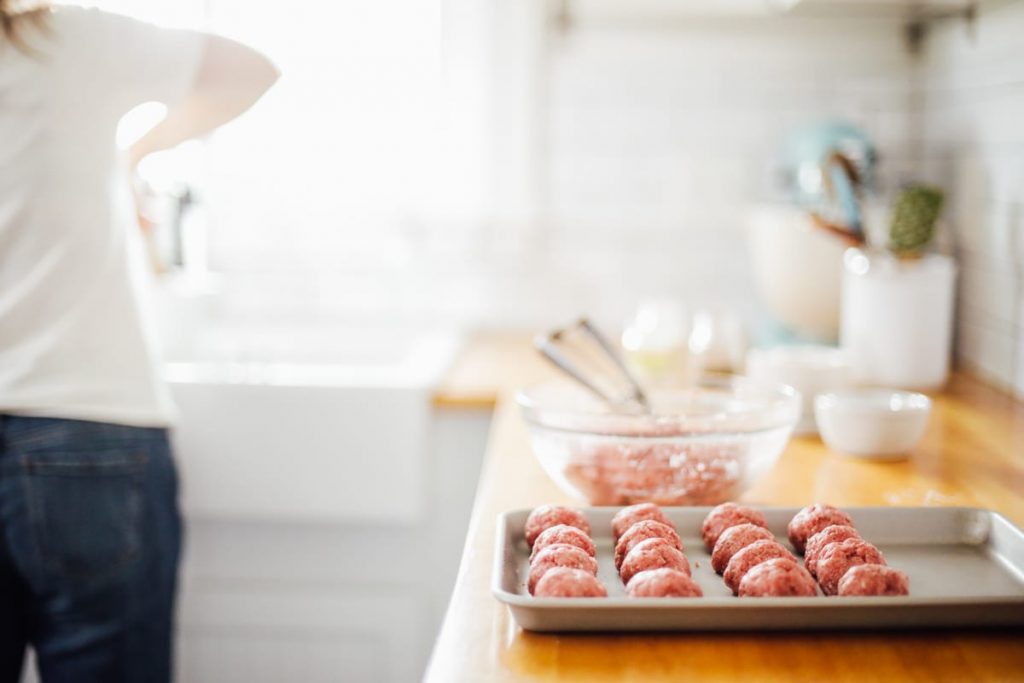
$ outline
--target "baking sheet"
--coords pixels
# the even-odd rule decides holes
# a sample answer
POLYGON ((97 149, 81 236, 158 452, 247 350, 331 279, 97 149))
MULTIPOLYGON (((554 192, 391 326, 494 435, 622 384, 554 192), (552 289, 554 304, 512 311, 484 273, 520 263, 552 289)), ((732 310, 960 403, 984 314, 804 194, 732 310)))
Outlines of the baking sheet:
MULTIPOLYGON (((628 599, 614 566, 610 521, 620 507, 581 508, 591 524, 599 568, 598 577, 608 590, 608 598, 533 598, 526 589, 529 551, 522 531, 530 510, 512 511, 499 516, 492 590, 498 600, 507 604, 519 626, 535 631, 729 630, 899 628, 1024 625, 1024 533, 998 513, 974 508, 845 507, 862 537, 879 547, 889 565, 902 570, 910 577, 910 596, 892 597, 736 598, 713 570, 700 536, 700 526, 711 507, 662 507, 679 530, 694 578, 704 591, 704 598, 628 599)), ((800 508, 756 507, 765 513, 770 529, 787 548, 786 525, 800 508)))

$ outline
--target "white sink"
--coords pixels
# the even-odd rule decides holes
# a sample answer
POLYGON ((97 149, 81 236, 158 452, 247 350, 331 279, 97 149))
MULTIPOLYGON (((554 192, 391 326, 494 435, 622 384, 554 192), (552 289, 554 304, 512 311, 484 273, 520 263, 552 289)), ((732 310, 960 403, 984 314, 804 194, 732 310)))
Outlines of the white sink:
POLYGON ((164 368, 181 414, 174 436, 183 480, 182 496, 185 513, 194 518, 414 523, 423 509, 423 480, 433 390, 461 344, 456 335, 404 330, 248 330, 210 334, 196 350, 174 354, 164 368))

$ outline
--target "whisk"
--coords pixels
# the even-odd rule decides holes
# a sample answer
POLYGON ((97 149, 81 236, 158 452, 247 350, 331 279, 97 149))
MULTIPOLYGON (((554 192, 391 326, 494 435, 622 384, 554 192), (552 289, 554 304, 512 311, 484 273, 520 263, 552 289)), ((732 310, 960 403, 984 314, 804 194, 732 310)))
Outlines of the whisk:
POLYGON ((647 394, 628 368, 615 347, 585 316, 572 325, 535 337, 534 346, 547 360, 618 412, 652 414, 647 394))

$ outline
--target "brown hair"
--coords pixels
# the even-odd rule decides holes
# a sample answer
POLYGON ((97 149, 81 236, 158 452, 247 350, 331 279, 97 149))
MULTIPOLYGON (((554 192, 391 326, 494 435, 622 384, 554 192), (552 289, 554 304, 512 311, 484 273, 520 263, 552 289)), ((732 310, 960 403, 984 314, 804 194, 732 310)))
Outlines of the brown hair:
POLYGON ((26 20, 31 22, 36 28, 43 28, 43 23, 49 11, 49 4, 44 1, 29 3, 17 0, 0 0, 0 28, 4 37, 22 51, 29 52, 30 48, 25 42, 22 33, 22 25, 26 20))

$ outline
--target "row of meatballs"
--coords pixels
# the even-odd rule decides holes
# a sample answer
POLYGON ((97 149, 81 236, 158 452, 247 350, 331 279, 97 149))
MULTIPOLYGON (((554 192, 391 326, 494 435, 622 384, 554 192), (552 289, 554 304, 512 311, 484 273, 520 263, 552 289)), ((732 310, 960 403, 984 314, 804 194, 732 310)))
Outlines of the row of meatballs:
MULTIPOLYGON (((616 540, 615 565, 625 586, 626 594, 632 597, 693 597, 702 595, 701 589, 691 577, 691 570, 680 539, 673 525, 655 505, 639 505, 622 509, 613 519, 612 528, 616 540), (657 518, 650 517, 651 508, 657 513, 657 518)), ((597 578, 596 549, 590 535, 589 521, 579 511, 559 506, 543 506, 534 510, 528 518, 525 527, 526 540, 531 549, 528 591, 538 597, 602 597, 607 595, 606 589, 597 578)))
MULTIPOLYGON (((728 502, 713 509, 702 522, 702 538, 711 555, 711 564, 733 593, 742 597, 815 596, 818 583, 826 595, 908 595, 909 581, 903 572, 887 566, 881 552, 859 536, 849 515, 829 505, 813 505, 801 510, 788 524, 787 535, 797 553, 804 553, 804 566, 769 532, 764 515, 752 508, 728 502)), ((701 587, 692 579, 690 566, 675 526, 657 505, 646 503, 620 509, 611 522, 615 545, 615 565, 630 597, 701 597, 701 587)), ((528 590, 537 597, 603 597, 608 593, 597 577, 596 549, 590 535, 590 524, 581 512, 561 506, 543 506, 534 510, 526 521, 525 534, 531 553, 528 590)))
POLYGON ((768 529, 764 514, 751 508, 727 502, 713 509, 704 520, 701 533, 706 546, 711 552, 712 568, 721 575, 733 593, 740 596, 816 596, 818 584, 825 595, 854 596, 884 596, 907 595, 909 591, 909 578, 900 570, 887 566, 883 555, 875 546, 861 538, 848 514, 830 505, 816 504, 803 508, 787 524, 787 536, 795 551, 804 556, 804 567, 800 565, 791 551, 782 545, 768 529))

